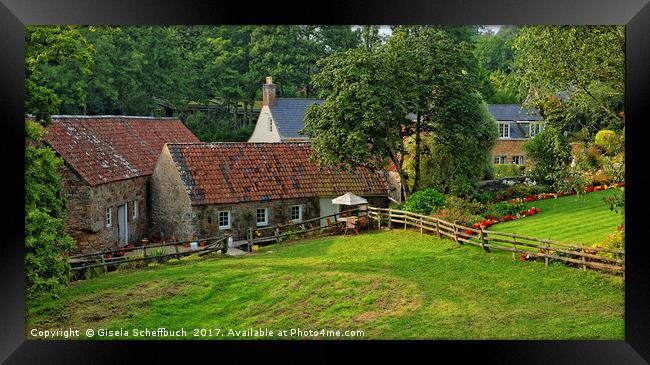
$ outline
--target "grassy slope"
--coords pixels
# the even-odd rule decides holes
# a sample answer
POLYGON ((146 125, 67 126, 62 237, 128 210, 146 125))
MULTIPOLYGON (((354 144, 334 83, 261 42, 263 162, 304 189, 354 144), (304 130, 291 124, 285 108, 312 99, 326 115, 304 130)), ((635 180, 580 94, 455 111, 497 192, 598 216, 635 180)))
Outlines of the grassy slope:
POLYGON ((276 329, 360 329, 365 331, 365 338, 536 339, 624 339, 624 306, 623 283, 621 279, 556 265, 545 267, 542 263, 511 260, 508 253, 486 253, 473 246, 459 246, 453 242, 409 231, 396 231, 376 232, 353 237, 326 237, 282 247, 270 246, 259 255, 240 258, 217 258, 175 265, 167 264, 136 271, 113 272, 96 279, 74 283, 60 299, 44 298, 32 304, 28 310, 27 330, 34 328, 98 328, 194 328, 246 329, 253 327, 276 329))
POLYGON ((607 205, 603 201, 603 197, 616 193, 615 189, 589 193, 582 196, 570 196, 527 203, 526 207, 537 207, 541 210, 539 214, 522 219, 498 224, 489 229, 496 231, 522 234, 542 238, 548 238, 559 241, 578 244, 592 244, 600 242, 616 230, 617 226, 622 223, 621 215, 609 210, 607 205))

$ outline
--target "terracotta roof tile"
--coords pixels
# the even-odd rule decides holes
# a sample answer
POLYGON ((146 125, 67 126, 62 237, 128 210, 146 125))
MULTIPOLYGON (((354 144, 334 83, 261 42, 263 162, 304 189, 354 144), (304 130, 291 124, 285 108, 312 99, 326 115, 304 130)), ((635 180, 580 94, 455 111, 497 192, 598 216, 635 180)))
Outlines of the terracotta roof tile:
POLYGON ((71 167, 90 185, 97 185, 114 181, 152 174, 164 143, 183 142, 200 142, 177 118, 160 118, 117 116, 52 116, 52 122, 48 127, 45 142, 58 152, 71 167))
POLYGON ((388 195, 384 179, 381 174, 362 168, 357 168, 354 173, 339 171, 333 168, 325 168, 318 170, 314 161, 310 160, 311 148, 309 143, 244 143, 233 143, 168 144, 168 148, 193 204, 212 204, 310 197, 333 197, 349 192, 365 196, 388 195))

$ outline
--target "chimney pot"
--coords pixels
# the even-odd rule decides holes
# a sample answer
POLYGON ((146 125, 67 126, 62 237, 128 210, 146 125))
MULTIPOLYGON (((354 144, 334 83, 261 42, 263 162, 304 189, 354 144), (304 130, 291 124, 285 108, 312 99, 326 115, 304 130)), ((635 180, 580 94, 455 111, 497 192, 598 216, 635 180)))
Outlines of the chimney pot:
POLYGON ((271 75, 266 77, 266 82, 263 86, 263 105, 269 106, 270 105, 275 105, 276 101, 276 85, 272 83, 272 79, 271 75))

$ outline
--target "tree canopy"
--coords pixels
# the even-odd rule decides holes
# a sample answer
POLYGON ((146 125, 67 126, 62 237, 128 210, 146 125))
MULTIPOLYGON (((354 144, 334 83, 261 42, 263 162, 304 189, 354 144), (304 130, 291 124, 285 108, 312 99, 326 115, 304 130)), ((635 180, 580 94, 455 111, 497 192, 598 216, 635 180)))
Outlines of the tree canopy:
MULTIPOLYGON (((406 193, 418 190, 420 181, 421 137, 423 133, 435 133, 442 143, 463 143, 458 139, 447 138, 461 133, 474 134, 474 125, 480 121, 481 99, 477 89, 477 63, 472 51, 470 32, 464 32, 454 28, 415 26, 393 27, 393 34, 380 44, 331 55, 321 63, 321 71, 312 78, 325 101, 322 105, 312 105, 307 112, 304 131, 312 140, 314 147, 314 158, 325 164, 346 166, 351 169, 358 165, 382 169, 389 160, 396 168, 406 193), (414 155, 413 172, 410 176, 404 168, 404 158, 410 154, 414 155), (414 136, 415 149, 410 152, 404 146, 409 136, 414 136)), ((479 161, 485 161, 482 153, 479 161)))

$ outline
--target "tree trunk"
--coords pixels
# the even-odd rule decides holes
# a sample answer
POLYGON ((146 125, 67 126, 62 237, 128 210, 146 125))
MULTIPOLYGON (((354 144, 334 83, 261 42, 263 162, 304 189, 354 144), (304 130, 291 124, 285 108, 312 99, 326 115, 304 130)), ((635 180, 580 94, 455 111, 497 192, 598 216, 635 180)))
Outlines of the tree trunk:
POLYGON ((419 190, 420 174, 421 176, 420 169, 421 143, 421 116, 419 112, 416 118, 415 139, 415 143, 414 170, 414 184, 411 192, 415 192, 419 190))

